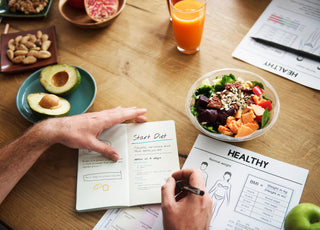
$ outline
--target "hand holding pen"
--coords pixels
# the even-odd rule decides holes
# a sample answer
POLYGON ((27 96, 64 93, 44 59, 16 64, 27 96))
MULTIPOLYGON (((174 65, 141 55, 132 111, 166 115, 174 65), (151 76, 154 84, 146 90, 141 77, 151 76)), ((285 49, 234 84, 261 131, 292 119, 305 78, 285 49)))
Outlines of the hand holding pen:
POLYGON ((166 184, 162 186, 162 201, 161 206, 162 208, 164 229, 208 229, 212 214, 212 200, 205 188, 202 173, 199 169, 184 169, 172 174, 172 177, 168 178, 166 184), (181 195, 177 200, 177 193, 181 195))
POLYGON ((202 190, 200 190, 200 189, 184 183, 181 181, 176 181, 176 186, 182 191, 190 192, 197 195, 203 196, 205 192, 202 190))

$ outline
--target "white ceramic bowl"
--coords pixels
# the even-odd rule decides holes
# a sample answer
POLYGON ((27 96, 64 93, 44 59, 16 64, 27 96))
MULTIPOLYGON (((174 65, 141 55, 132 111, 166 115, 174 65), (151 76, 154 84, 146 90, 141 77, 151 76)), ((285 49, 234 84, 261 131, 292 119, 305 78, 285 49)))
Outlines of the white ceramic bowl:
POLYGON ((275 90, 270 83, 260 76, 254 73, 245 70, 239 69, 227 68, 213 71, 206 74, 199 78, 191 87, 187 95, 186 102, 185 106, 187 114, 193 125, 204 134, 208 136, 222 141, 233 142, 239 142, 251 140, 262 135, 268 131, 275 123, 279 115, 280 109, 280 103, 279 98, 275 90), (257 130, 251 134, 247 136, 243 137, 238 137, 228 136, 223 134, 210 132, 202 127, 195 116, 192 114, 190 109, 192 105, 194 105, 195 100, 192 96, 197 88, 202 84, 203 80, 207 79, 212 80, 216 78, 217 76, 220 77, 224 75, 228 75, 233 74, 236 78, 240 78, 243 80, 258 81, 264 84, 264 92, 266 96, 272 101, 272 106, 271 115, 269 120, 267 124, 261 129, 257 130))

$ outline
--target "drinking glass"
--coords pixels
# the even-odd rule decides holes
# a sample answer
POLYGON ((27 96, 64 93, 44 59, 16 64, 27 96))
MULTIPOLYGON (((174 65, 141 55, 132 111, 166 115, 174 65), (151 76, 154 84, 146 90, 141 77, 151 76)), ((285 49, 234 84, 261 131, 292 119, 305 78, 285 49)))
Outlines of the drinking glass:
POLYGON ((177 44, 177 49, 181 52, 185 54, 192 54, 199 51, 203 30, 205 18, 207 0, 184 0, 176 2, 176 0, 169 0, 170 6, 170 11, 172 19, 172 23, 175 37, 177 44))
MULTIPOLYGON (((171 22, 172 20, 170 6, 170 0, 167 0, 167 5, 169 13, 170 19, 171 22)), ((178 2, 182 0, 173 0, 172 3, 173 1, 173 5, 178 2)))

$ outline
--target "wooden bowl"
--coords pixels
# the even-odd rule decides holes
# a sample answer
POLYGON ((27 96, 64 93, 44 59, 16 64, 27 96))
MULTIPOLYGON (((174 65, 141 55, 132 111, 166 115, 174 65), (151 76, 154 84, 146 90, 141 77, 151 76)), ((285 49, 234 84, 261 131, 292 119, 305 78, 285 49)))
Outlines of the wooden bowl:
POLYGON ((119 0, 119 8, 117 12, 117 13, 112 16, 106 21, 100 22, 96 22, 91 19, 86 13, 85 9, 78 9, 70 6, 67 2, 67 0, 60 0, 59 3, 59 9, 60 13, 63 17, 65 19, 71 23, 79 27, 84 28, 90 28, 95 29, 105 27, 111 24, 120 14, 123 10, 126 4, 126 0, 119 0))

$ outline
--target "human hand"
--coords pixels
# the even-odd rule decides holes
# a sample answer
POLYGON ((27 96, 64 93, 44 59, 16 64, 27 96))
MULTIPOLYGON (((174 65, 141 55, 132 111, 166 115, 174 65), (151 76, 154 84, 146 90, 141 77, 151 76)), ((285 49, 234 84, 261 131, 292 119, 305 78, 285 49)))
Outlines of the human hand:
POLYGON ((45 120, 44 124, 47 128, 48 132, 48 140, 51 140, 52 144, 56 143, 60 143, 71 148, 84 148, 98 152, 110 159, 116 162, 119 158, 119 154, 110 146, 97 139, 103 130, 107 129, 116 124, 118 124, 128 120, 134 120, 137 122, 144 122, 148 119, 143 115, 146 113, 146 109, 130 108, 124 108, 118 107, 115 108, 98 112, 87 113, 79 115, 65 117, 45 120))
POLYGON ((205 188, 202 173, 199 169, 186 169, 178 171, 172 174, 172 177, 169 177, 165 185, 162 186, 162 201, 161 206, 163 214, 163 225, 165 230, 192 229, 208 229, 212 214, 212 200, 205 188), (177 201, 175 197, 176 187, 176 180, 180 180, 187 184, 198 188, 206 192, 203 196, 194 194, 189 192, 183 197, 177 201))

